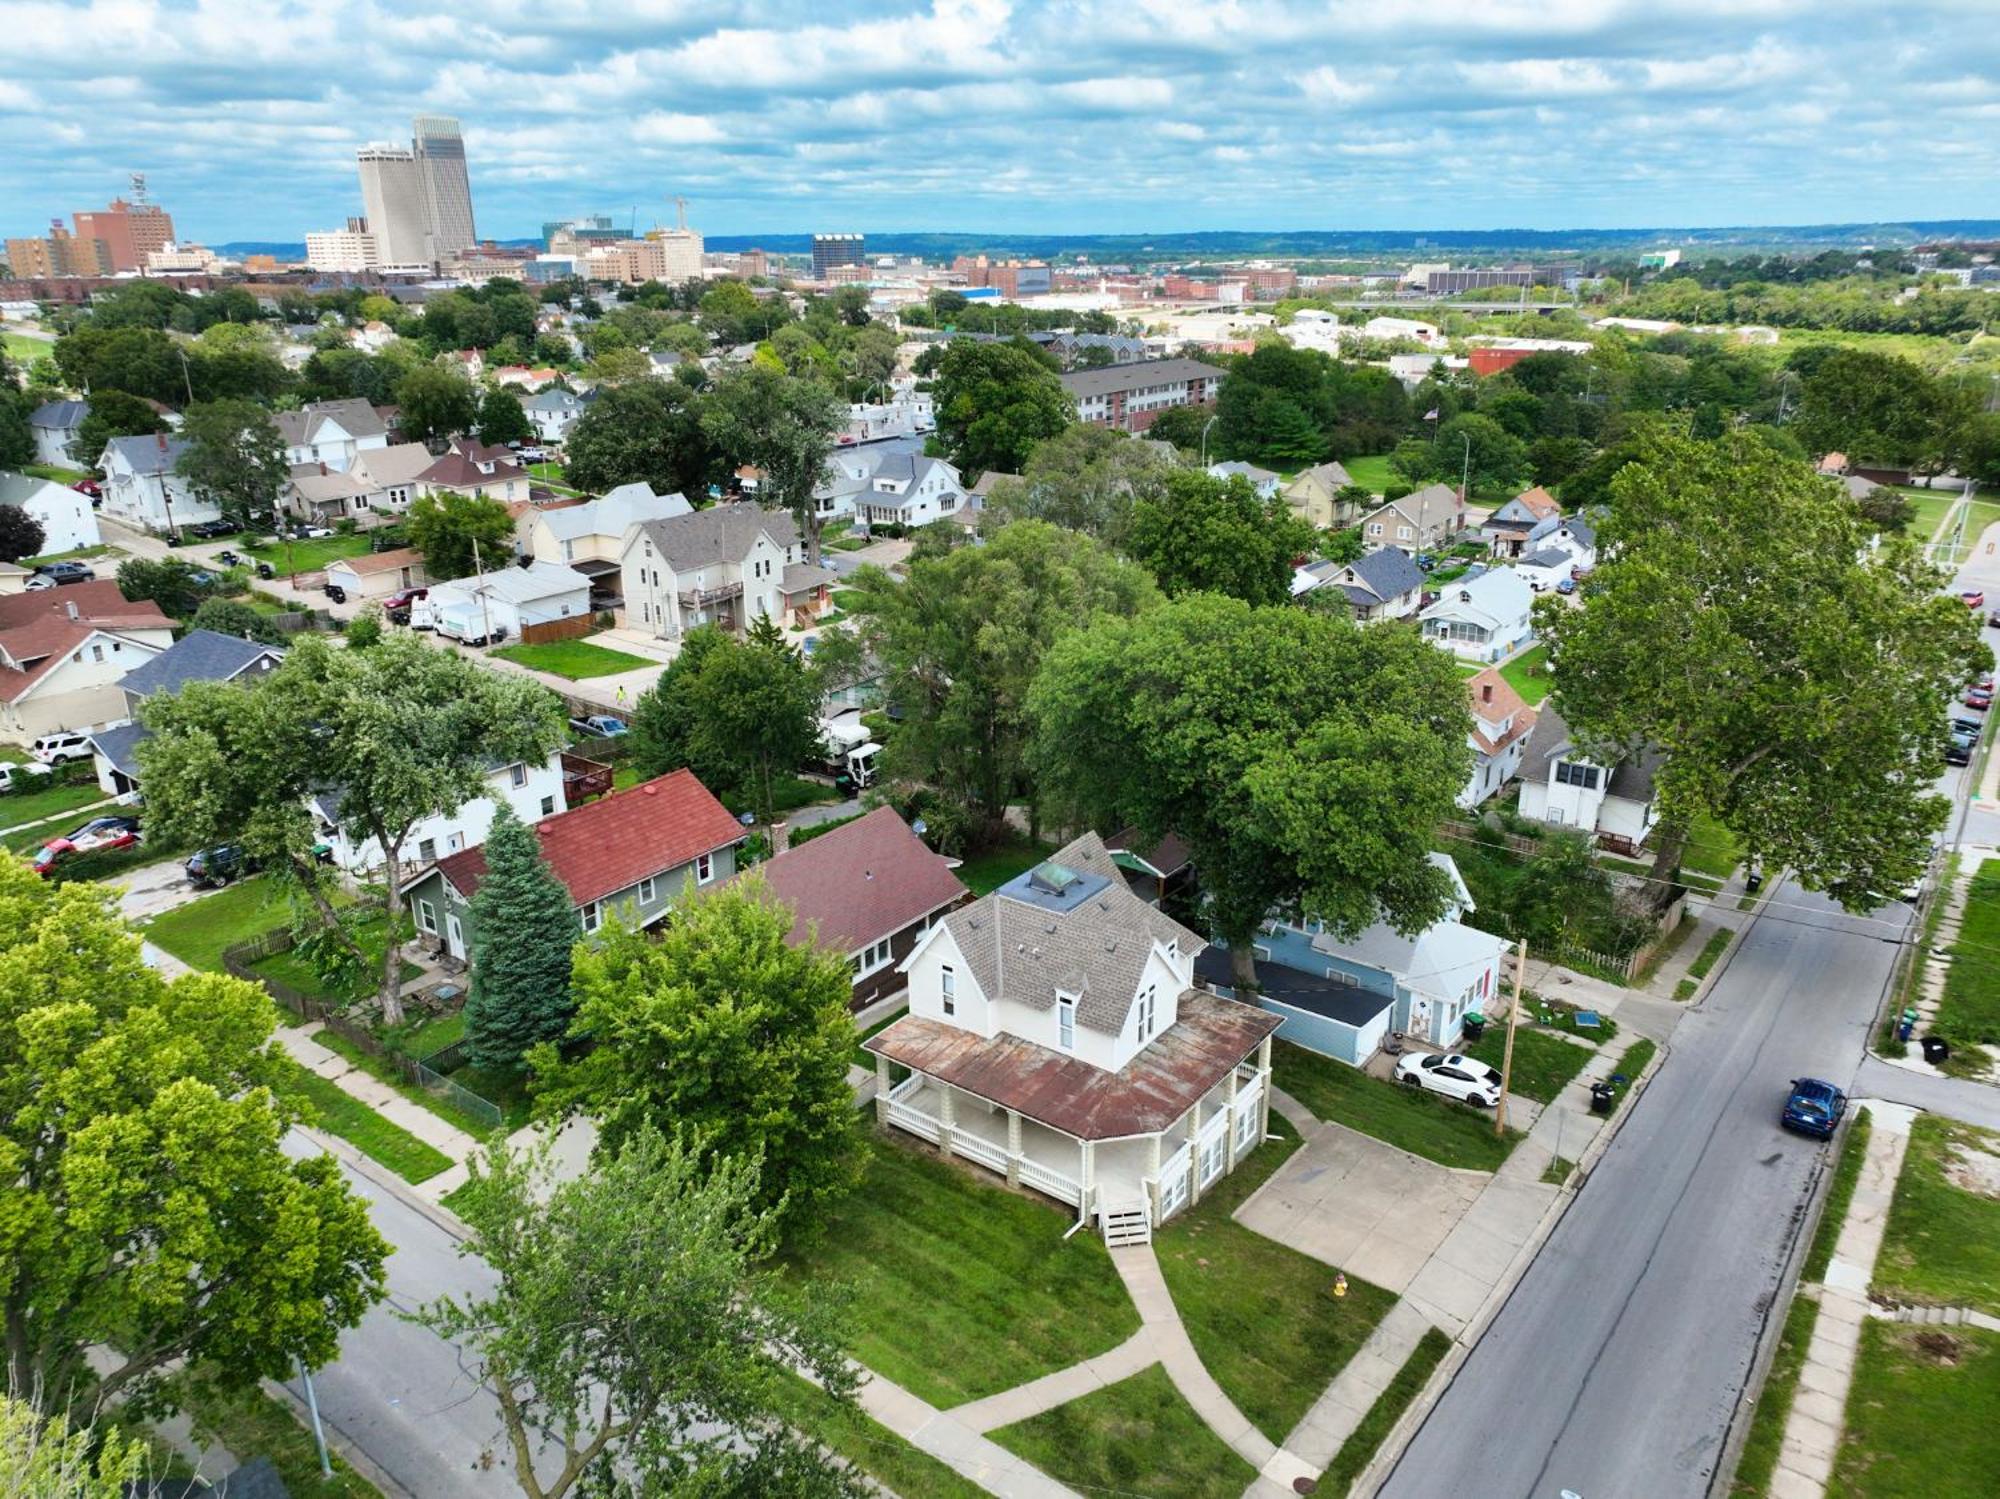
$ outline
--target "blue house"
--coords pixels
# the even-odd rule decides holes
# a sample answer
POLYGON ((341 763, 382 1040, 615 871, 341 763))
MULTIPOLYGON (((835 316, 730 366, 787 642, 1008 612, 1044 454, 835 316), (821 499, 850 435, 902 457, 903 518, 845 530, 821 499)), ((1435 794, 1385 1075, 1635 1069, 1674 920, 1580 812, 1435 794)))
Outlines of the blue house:
MULTIPOLYGON (((1457 895, 1446 915, 1423 932, 1408 937, 1381 921, 1343 942, 1310 917, 1301 924, 1268 921, 1255 945, 1259 1006, 1281 1018, 1278 1037, 1357 1066, 1365 1063, 1392 1031, 1446 1049, 1460 1041, 1464 1014, 1496 1004, 1508 942, 1462 923, 1457 917, 1474 908, 1472 900, 1450 856, 1433 852, 1431 861, 1450 875, 1457 895)), ((1197 958, 1196 976, 1219 994, 1235 998, 1228 950, 1213 945, 1197 958)))

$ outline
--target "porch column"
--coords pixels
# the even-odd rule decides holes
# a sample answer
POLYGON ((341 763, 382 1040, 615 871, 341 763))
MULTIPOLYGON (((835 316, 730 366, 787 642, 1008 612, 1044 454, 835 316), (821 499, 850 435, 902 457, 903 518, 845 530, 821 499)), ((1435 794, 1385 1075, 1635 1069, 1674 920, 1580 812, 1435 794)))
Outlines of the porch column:
POLYGON ((1149 1143, 1149 1164, 1148 1177, 1145 1184, 1148 1201, 1149 1219, 1156 1228, 1162 1223, 1160 1174, 1162 1163, 1162 1133, 1156 1132, 1151 1137, 1149 1143))
POLYGON ((953 1153, 952 1140, 955 1124, 955 1089, 949 1084, 938 1080, 937 1085, 940 1091, 938 1148, 942 1156, 949 1160, 953 1153))
POLYGON ((1229 1123, 1225 1148, 1225 1171, 1233 1171, 1237 1162, 1237 1112, 1236 1107, 1239 1087, 1238 1068, 1232 1067, 1227 1080, 1226 1109, 1229 1123))
POLYGON ((884 1056, 878 1053, 875 1058, 876 1089, 874 1099, 876 1117, 878 1124, 885 1126, 889 1123, 890 1094, 891 1089, 889 1060, 884 1056))
POLYGON ((1258 1066, 1264 1085, 1259 1105, 1259 1137, 1269 1133, 1268 1125, 1273 1084, 1272 1071, 1272 1037, 1268 1035, 1260 1042, 1258 1053, 1258 1066))
POLYGON ((1022 1136, 1021 1115, 1011 1108, 1006 1111, 1008 1124, 1006 1178, 1009 1185, 1015 1187, 1020 1186, 1020 1162, 1022 1151, 1022 1136))
POLYGON ((1080 1210, 1087 1215, 1089 1210, 1094 1183, 1094 1141, 1087 1139, 1080 1139, 1080 1210))
POLYGON ((1200 1139, 1202 1121, 1202 1102, 1198 1098, 1191 1109, 1192 1125, 1190 1136, 1191 1146, 1190 1154, 1189 1207, 1199 1204, 1202 1194, 1201 1146, 1200 1139))

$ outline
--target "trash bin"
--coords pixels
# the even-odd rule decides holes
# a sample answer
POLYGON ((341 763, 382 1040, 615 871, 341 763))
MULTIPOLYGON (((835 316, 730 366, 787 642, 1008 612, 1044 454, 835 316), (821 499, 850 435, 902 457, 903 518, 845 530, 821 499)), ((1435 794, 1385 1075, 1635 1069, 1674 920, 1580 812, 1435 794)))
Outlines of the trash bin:
POLYGON ((1935 1065, 1942 1062, 1950 1057, 1950 1045, 1942 1038, 1934 1035, 1923 1038, 1921 1044, 1924 1060, 1935 1065))
POLYGON ((1906 1008, 1902 1012, 1897 1029, 1897 1036, 1900 1041, 1907 1043, 1912 1037, 1915 1023, 1917 1022, 1918 1016, 1914 1008, 1906 1008))
POLYGON ((1487 1021, 1481 1012, 1469 1011, 1462 1018, 1462 1027, 1463 1035, 1466 1040, 1476 1042, 1483 1036, 1487 1021))
POLYGON ((1615 1105, 1617 1090, 1613 1085, 1607 1082, 1599 1082, 1592 1085, 1590 1091, 1590 1105, 1592 1113, 1601 1114, 1609 1114, 1615 1105))

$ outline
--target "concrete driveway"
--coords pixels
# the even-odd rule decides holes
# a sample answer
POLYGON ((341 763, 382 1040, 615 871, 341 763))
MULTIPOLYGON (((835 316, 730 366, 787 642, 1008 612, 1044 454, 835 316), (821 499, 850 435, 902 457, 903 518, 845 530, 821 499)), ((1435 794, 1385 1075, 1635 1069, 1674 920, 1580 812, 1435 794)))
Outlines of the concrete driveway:
POLYGON ((117 880, 120 915, 130 922, 141 922, 193 900, 202 894, 186 877, 183 859, 175 858, 144 866, 117 880))

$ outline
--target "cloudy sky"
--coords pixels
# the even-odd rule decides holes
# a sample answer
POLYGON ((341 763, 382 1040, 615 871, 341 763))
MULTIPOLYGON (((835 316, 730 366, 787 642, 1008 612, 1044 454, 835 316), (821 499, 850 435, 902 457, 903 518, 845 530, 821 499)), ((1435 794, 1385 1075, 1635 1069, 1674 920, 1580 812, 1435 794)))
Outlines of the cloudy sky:
POLYGON ((0 232, 26 234, 53 215, 105 202, 141 169, 187 239, 295 239, 361 211, 352 152, 368 140, 406 139, 418 108, 464 120, 480 233, 501 238, 535 234, 544 218, 598 210, 671 223, 674 194, 690 200, 690 223, 712 234, 919 229, 1109 232, 1217 228, 1447 228, 1702 225, 2000 216, 2000 0, 1344 0, 1316 5, 1234 0, 735 0, 309 0, 0 0, 0 232))

